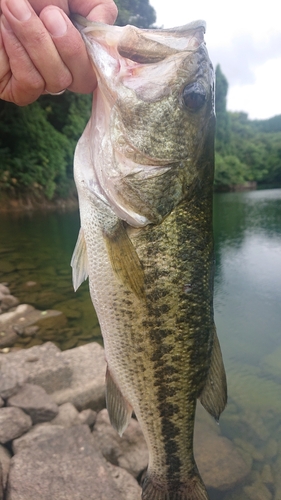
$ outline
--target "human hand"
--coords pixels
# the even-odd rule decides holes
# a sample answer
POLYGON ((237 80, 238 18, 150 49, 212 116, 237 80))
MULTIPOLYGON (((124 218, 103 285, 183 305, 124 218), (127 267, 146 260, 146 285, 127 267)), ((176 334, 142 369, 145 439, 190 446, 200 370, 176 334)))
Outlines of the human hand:
POLYGON ((88 93, 92 92, 96 85, 96 78, 83 41, 80 34, 71 22, 68 16, 71 13, 77 13, 91 20, 111 24, 115 21, 117 14, 117 8, 113 0, 28 0, 0 0, 0 11, 1 15, 0 30, 0 98, 21 105, 27 105, 34 101, 44 92, 56 93, 67 88, 73 92, 88 93))

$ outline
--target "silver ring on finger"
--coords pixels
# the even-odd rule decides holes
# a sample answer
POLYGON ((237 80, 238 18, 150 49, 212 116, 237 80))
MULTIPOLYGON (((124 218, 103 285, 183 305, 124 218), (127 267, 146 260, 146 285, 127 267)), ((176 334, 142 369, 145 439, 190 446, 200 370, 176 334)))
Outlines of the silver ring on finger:
POLYGON ((45 92, 50 95, 57 96, 62 94, 67 90, 65 89, 64 89, 58 92, 51 92, 46 89, 45 88, 45 92))

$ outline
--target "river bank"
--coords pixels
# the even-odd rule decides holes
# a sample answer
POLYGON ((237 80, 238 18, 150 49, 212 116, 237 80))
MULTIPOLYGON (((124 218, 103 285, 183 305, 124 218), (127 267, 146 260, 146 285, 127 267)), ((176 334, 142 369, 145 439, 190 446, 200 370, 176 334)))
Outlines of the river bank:
MULTIPOLYGON (((50 201, 41 191, 30 191, 26 193, 18 193, 17 195, 5 192, 0 190, 0 213, 11 212, 31 212, 36 210, 49 211, 71 210, 78 209, 78 200, 75 186, 73 184, 70 195, 65 198, 56 197, 50 201)), ((214 186, 214 192, 220 193, 225 192, 232 192, 249 191, 258 189, 259 187, 256 181, 250 181, 244 183, 219 186, 214 186)), ((274 188, 274 185, 269 187, 274 188)))
POLYGON ((61 198, 57 197, 52 200, 50 200, 46 197, 40 193, 36 193, 19 194, 16 196, 11 196, 6 193, 2 191, 0 194, 0 213, 15 212, 31 212, 39 210, 44 211, 69 211, 73 210, 78 209, 78 201, 76 193, 74 191, 68 198, 61 198))

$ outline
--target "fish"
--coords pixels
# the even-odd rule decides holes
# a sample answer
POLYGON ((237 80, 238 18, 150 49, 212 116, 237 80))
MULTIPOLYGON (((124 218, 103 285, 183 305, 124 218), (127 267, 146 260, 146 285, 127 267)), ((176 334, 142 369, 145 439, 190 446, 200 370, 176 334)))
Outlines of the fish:
POLYGON ((217 421, 226 404, 227 398, 226 377, 214 320, 213 300, 214 248, 212 225, 212 207, 215 121, 214 102, 214 71, 204 42, 205 22, 197 21, 171 29, 139 29, 133 26, 120 27, 90 22, 76 15, 74 22, 82 35, 98 81, 93 97, 93 105, 91 117, 77 145, 74 160, 74 176, 78 193, 81 227, 71 263, 75 291, 88 277, 91 298, 99 319, 104 345, 106 364, 106 402, 111 424, 121 436, 134 413, 144 434, 149 453, 149 463, 142 485, 142 500, 207 500, 208 495, 195 461, 193 451, 194 423, 197 399, 217 421))

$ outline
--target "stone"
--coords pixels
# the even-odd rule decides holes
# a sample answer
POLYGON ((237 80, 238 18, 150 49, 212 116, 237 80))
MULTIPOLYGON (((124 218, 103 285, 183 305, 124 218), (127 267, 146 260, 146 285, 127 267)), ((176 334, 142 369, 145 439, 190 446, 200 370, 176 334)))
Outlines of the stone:
POLYGON ((7 260, 2 260, 1 258, 0 265, 0 272, 6 274, 6 273, 10 273, 14 271, 15 271, 16 267, 14 264, 7 260))
POLYGON ((34 424, 51 420, 55 418, 59 411, 59 409, 57 405, 41 386, 31 384, 24 384, 19 390, 16 395, 10 397, 7 401, 7 406, 20 408, 31 417, 33 425, 34 424))
POLYGON ((108 462, 107 463, 107 467, 118 489, 123 496, 125 500, 141 500, 141 488, 135 478, 124 469, 120 467, 115 466, 108 462))
POLYGON ((262 483, 261 482, 257 482, 252 485, 244 487, 244 490, 250 500, 272 500, 272 495, 268 488, 262 483))
POLYGON ((281 347, 277 348, 275 348, 273 352, 267 355, 263 358, 261 366, 266 375, 275 378, 279 383, 281 380, 281 370, 280 361, 281 351, 281 347))
POLYGON ((0 500, 4 500, 4 491, 3 480, 4 482, 3 475, 2 465, 0 461, 0 500))
POLYGON ((5 332, 7 331, 1 332, 0 345, 0 349, 6 348, 8 347, 12 347, 18 342, 19 338, 17 334, 14 330, 9 330, 11 331, 5 332))
MULTIPOLYGON (((0 315, 0 329, 8 334, 12 332, 21 336, 25 335, 25 328, 32 326, 37 326, 39 330, 35 333, 40 337, 43 337, 52 332, 55 339, 55 334, 58 330, 66 325, 67 321, 66 317, 61 311, 51 310, 41 311, 37 310, 33 307, 26 304, 21 304, 13 312, 4 313, 0 315)), ((14 341, 16 343, 16 336, 14 341)))
POLYGON ((81 425, 66 429, 46 424, 44 429, 48 430, 48 435, 36 442, 30 443, 30 446, 18 451, 12 459, 8 481, 6 500, 56 500, 82 500, 86 499, 111 500, 126 500, 107 468, 107 463, 100 453, 96 450, 95 445, 88 426, 81 425))
POLYGON ((105 409, 98 413, 93 432, 93 436, 96 444, 106 459, 111 463, 125 469, 136 478, 147 467, 148 461, 148 452, 146 443, 139 424, 135 419, 131 418, 129 425, 121 437, 118 434, 113 428, 110 423, 108 413, 106 409, 105 409))
POLYGON ((194 438, 194 453, 196 462, 200 473, 207 488, 213 488, 222 491, 230 490, 243 481, 250 472, 250 466, 244 461, 242 456, 236 449, 230 440, 220 435, 220 431, 218 426, 208 414, 202 408, 199 404, 197 410, 197 414, 200 412, 199 418, 196 418, 194 438))
POLYGON ((5 285, 1 283, 0 284, 0 293, 4 295, 9 295, 10 293, 10 292, 9 288, 5 285))
POLYGON ((72 403, 65 403, 58 407, 59 411, 57 415, 50 423, 53 425, 60 425, 64 427, 69 427, 82 423, 79 418, 79 413, 75 407, 72 403))
POLYGON ((0 393, 0 397, 4 400, 15 394, 24 382, 24 377, 21 372, 17 371, 16 367, 7 362, 7 356, 10 356, 10 352, 9 354, 0 354, 0 370, 1 376, 0 393))
POLYGON ((62 431, 64 427, 61 425, 53 425, 49 422, 47 423, 37 424, 30 429, 30 431, 18 438, 13 440, 12 446, 12 450, 14 454, 16 454, 25 449, 29 449, 33 446, 40 446, 41 441, 47 441, 51 437, 62 431))
POLYGON ((21 323, 25 321, 25 316, 29 314, 35 310, 34 307, 27 304, 20 304, 15 310, 11 312, 7 312, 0 315, 0 328, 3 329, 17 322, 21 323))
POLYGON ((19 304, 19 300, 15 297, 11 295, 3 295, 2 298, 0 296, 0 300, 1 304, 0 307, 2 312, 7 311, 12 308, 17 306, 19 304))
POLYGON ((32 426, 32 419, 19 408, 4 407, 0 409, 0 443, 4 444, 20 436, 29 430, 32 426))
POLYGON ((2 484, 5 491, 8 476, 10 465, 11 455, 7 449, 7 448, 1 445, 0 446, 0 461, 2 472, 2 484))
POLYGON ((55 402, 59 405, 70 401, 79 411, 89 408, 93 410, 98 411, 105 407, 105 377, 106 365, 103 348, 98 343, 91 343, 76 348, 61 352, 62 359, 71 366, 72 372, 72 378, 70 386, 66 389, 54 392, 52 396, 55 402))
POLYGON ((94 411, 90 409, 86 409, 79 413, 78 417, 81 424, 86 424, 91 428, 95 424, 97 416, 97 413, 94 411))
POLYGON ((62 357, 61 350, 52 343, 48 342, 43 345, 33 347, 29 349, 24 349, 16 352, 12 352, 5 355, 0 355, 0 363, 1 375, 4 381, 4 389, 2 389, 2 380, 1 382, 0 395, 5 399, 16 393, 19 387, 24 383, 29 383, 41 386, 49 393, 69 387, 71 383, 72 373, 71 367, 66 359, 62 357))
POLYGON ((274 480, 271 468, 269 464, 265 464, 263 467, 261 474, 261 478, 262 482, 269 486, 275 485, 274 484, 274 480))
POLYGON ((0 397, 0 408, 4 406, 5 403, 3 399, 0 397))

